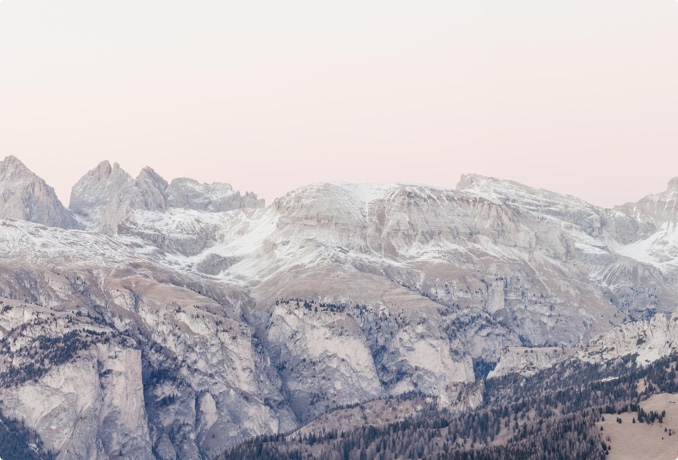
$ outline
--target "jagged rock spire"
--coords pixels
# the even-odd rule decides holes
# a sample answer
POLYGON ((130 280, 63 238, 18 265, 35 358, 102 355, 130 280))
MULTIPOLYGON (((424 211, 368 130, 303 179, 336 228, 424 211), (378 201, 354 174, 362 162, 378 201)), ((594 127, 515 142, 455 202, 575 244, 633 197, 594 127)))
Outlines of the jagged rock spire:
POLYGON ((212 212, 220 212, 249 207, 264 207, 264 202, 249 192, 243 196, 227 184, 202 184, 191 179, 176 179, 170 184, 150 167, 144 167, 135 180, 116 163, 112 165, 107 161, 103 161, 95 168, 86 173, 72 189, 70 208, 85 224, 89 229, 108 233, 116 233, 119 224, 135 210, 163 212, 172 207, 191 209, 212 212))

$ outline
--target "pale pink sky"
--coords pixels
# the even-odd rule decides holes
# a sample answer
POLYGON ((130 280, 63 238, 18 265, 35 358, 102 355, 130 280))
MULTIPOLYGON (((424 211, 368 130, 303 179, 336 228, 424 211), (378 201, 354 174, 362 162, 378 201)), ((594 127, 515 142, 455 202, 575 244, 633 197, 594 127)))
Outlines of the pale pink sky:
POLYGON ((115 160, 134 175, 147 164, 168 179, 185 175, 203 181, 222 181, 271 199, 299 186, 318 181, 411 182, 454 187, 460 175, 471 171, 573 194, 600 205, 620 204, 663 189, 670 178, 678 175, 678 3, 674 0, 443 0, 439 1, 199 0, 5 0, 0 3, 0 158, 13 153, 52 185, 67 204, 72 183, 103 159, 115 160))

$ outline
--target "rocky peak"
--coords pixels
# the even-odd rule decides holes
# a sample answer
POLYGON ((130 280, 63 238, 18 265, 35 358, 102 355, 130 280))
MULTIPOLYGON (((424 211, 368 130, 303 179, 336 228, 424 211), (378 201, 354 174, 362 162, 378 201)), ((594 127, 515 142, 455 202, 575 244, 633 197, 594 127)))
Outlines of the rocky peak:
POLYGON ((87 174, 91 179, 98 181, 103 181, 112 176, 120 175, 125 176, 129 175, 122 169, 118 163, 111 164, 108 160, 103 161, 87 174))
POLYGON ((136 210, 164 212, 171 208, 182 208, 210 212, 220 212, 243 208, 259 208, 264 206, 264 201, 252 193, 241 194, 234 191, 230 185, 218 183, 212 184, 202 184, 194 180, 183 178, 174 180, 170 184, 150 167, 143 168, 135 180, 116 163, 112 165, 107 161, 103 161, 79 180, 72 190, 70 208, 85 225, 88 229, 108 233, 116 233, 120 223, 136 210))
POLYGON ((168 187, 168 183, 150 167, 144 167, 134 182, 134 193, 131 198, 130 205, 132 209, 140 209, 154 211, 165 211, 167 208, 167 199, 166 192, 168 187))
POLYGON ((648 200, 660 202, 678 201, 678 176, 670 180, 667 185, 666 190, 657 194, 650 195, 642 200, 648 200))
POLYGON ((16 157, 12 155, 6 157, 3 161, 0 161, 0 171, 3 175, 3 177, 8 176, 24 176, 34 174, 16 157))
POLYGON ((111 233, 115 232, 117 225, 129 212, 128 207, 134 184, 133 178, 116 163, 112 165, 107 161, 103 161, 95 168, 86 173, 72 188, 70 203, 70 208, 85 225, 88 229, 111 233))
POLYGON ((0 218, 23 220, 29 221, 49 226, 67 228, 78 228, 78 224, 72 215, 62 204, 57 197, 53 188, 27 168, 19 159, 13 156, 7 156, 0 164, 0 218))
MULTIPOLYGON (((97 178, 102 179, 109 176, 112 172, 112 167, 109 161, 105 160, 100 163, 93 171, 96 174, 97 178)), ((119 168, 119 164, 115 163, 116 168, 119 168)))
POLYGON ((70 206, 71 210, 79 214, 89 214, 93 207, 97 207, 105 205, 109 200, 110 196, 118 192, 131 186, 133 181, 131 176, 128 174, 116 163, 112 165, 107 161, 103 161, 95 168, 86 173, 74 186, 71 193, 70 206))
POLYGON ((474 189, 475 187, 489 181, 497 180, 496 179, 479 175, 471 173, 469 174, 464 174, 461 176, 456 188, 460 190, 474 189))
POLYGON ((168 186, 167 182, 151 168, 145 167, 135 180, 116 163, 111 166, 108 161, 104 161, 83 176, 73 188, 70 207, 86 224, 89 229, 109 233, 116 233, 118 224, 134 210, 138 209, 156 211, 165 211, 167 207, 165 191, 168 186))
POLYGON ((619 207, 617 209, 633 217, 649 223, 656 228, 660 228, 665 225, 678 223, 678 177, 670 180, 665 191, 647 196, 636 203, 629 203, 619 207))

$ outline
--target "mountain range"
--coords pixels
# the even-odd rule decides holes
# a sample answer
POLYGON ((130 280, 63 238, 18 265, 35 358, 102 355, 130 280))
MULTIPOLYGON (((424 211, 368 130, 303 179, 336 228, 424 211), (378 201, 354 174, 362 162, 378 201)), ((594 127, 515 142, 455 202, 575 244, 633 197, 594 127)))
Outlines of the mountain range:
POLYGON ((74 185, 68 208, 60 202, 52 188, 11 155, 0 163, 0 420, 19 421, 38 458, 79 459, 209 459, 254 436, 290 433, 343 407, 417 394, 436 399, 436 404, 451 410, 470 410, 482 403, 482 394, 470 390, 479 382, 517 372, 527 376, 571 359, 598 364, 636 353, 640 364, 654 362, 675 350, 678 335, 672 316, 678 301, 678 177, 664 192, 606 210, 574 197, 479 175, 463 175, 456 189, 404 184, 318 183, 295 190, 267 205, 253 193, 240 194, 226 184, 203 184, 185 177, 168 182, 148 167, 134 179, 116 164, 102 162, 74 185))

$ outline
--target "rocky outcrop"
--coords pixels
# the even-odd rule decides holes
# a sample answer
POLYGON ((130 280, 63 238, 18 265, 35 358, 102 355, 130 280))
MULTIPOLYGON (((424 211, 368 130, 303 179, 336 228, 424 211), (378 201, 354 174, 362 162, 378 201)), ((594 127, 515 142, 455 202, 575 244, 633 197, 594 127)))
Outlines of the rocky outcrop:
POLYGON ((626 322, 575 348, 556 347, 548 348, 530 348, 518 347, 505 350, 495 368, 489 373, 488 378, 499 377, 513 373, 530 376, 541 370, 549 368, 564 361, 581 361, 600 364, 610 363, 623 357, 633 356, 638 365, 645 366, 678 351, 678 318, 674 315, 658 314, 647 320, 626 322))
POLYGON ((257 198, 256 194, 248 192, 244 195, 234 191, 230 185, 221 183, 207 184, 186 178, 180 178, 172 181, 167 190, 167 196, 168 202, 171 207, 188 209, 211 212, 223 212, 236 209, 249 208, 260 208, 264 207, 264 200, 257 198))
POLYGON ((653 362, 674 352, 678 351, 678 316, 659 314, 648 320, 642 321, 628 322, 604 334, 592 341, 583 349, 578 352, 577 358, 588 362, 603 362, 610 361, 623 356, 636 355, 637 364, 643 365, 653 362))
POLYGON ((495 368, 488 374, 488 378, 494 378, 509 374, 514 373, 526 376, 531 376, 544 369, 548 368, 572 355, 574 351, 570 349, 556 347, 538 348, 515 347, 505 350, 495 368))
POLYGON ((62 205, 52 188, 32 172, 19 160, 13 156, 7 156, 0 164, 0 219, 11 219, 24 220, 44 225, 69 229, 77 229, 79 225, 69 210, 62 205))

